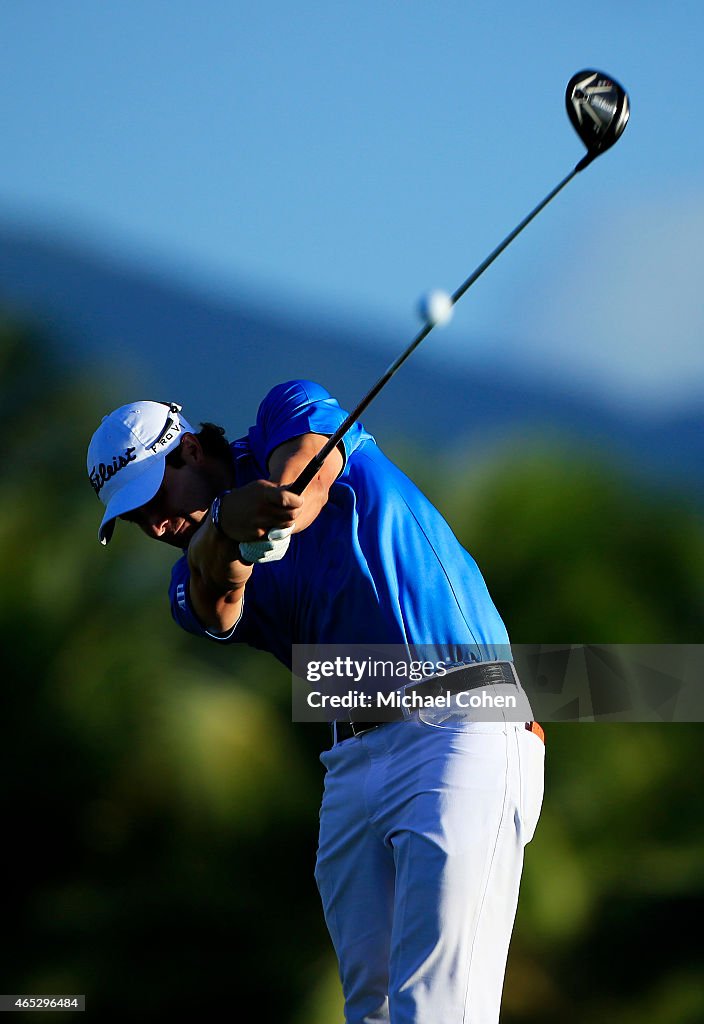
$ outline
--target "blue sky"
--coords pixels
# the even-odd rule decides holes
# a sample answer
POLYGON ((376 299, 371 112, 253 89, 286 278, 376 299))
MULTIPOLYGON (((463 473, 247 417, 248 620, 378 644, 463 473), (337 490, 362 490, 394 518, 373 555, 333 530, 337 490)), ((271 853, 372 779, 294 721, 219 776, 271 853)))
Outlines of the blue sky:
POLYGON ((423 357, 457 364, 464 373, 481 361, 522 368, 653 412, 702 399, 704 392, 704 292, 698 279, 704 223, 704 147, 697 75, 704 36, 704 7, 694 2, 549 3, 391 2, 247 4, 217 0, 123 0, 119 5, 80 0, 17 0, 0 5, 2 160, 0 164, 0 221, 24 221, 80 238, 221 292, 251 295, 256 301, 328 322, 358 325, 361 333, 397 337, 399 350, 414 336, 416 298, 430 286, 452 290, 583 155, 564 111, 564 89, 573 72, 597 66, 622 81, 631 95, 632 121, 618 145, 575 180, 461 301, 452 324, 425 341, 423 357))

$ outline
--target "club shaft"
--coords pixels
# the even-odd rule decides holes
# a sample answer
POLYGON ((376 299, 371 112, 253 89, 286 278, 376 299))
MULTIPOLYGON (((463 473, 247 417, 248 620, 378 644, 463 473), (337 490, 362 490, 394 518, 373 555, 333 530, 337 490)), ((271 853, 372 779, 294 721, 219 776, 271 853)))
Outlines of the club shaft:
MULTIPOLYGON (((327 457, 339 443, 344 435, 362 414, 380 391, 432 330, 434 325, 428 321, 409 345, 389 366, 385 372, 332 435, 318 453, 307 465, 288 489, 300 495, 318 472, 327 457)), ((579 163, 518 225, 486 258, 450 297, 453 307, 466 292, 508 246, 524 229, 573 178, 583 167, 579 163)))
POLYGON ((455 304, 508 246, 524 229, 552 200, 572 179, 579 171, 579 166, 573 169, 506 237, 473 272, 452 295, 452 304, 455 304))

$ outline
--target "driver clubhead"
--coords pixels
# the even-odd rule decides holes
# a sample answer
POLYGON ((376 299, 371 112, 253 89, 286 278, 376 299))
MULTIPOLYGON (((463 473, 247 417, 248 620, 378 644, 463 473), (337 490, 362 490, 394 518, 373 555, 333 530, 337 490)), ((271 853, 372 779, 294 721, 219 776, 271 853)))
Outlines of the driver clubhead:
POLYGON ((591 69, 582 71, 573 76, 568 84, 566 92, 566 107, 571 123, 588 151, 587 155, 578 167, 582 168, 610 147, 619 139, 627 124, 630 112, 628 95, 621 85, 612 78, 602 72, 591 69))

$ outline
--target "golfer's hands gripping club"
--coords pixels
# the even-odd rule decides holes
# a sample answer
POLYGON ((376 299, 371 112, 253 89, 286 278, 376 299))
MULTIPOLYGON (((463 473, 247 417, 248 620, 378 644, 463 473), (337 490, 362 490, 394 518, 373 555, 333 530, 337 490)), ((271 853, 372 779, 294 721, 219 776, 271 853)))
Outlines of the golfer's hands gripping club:
POLYGON ((286 554, 295 525, 295 521, 303 504, 303 498, 285 488, 264 480, 258 480, 232 491, 226 492, 216 498, 211 507, 213 522, 222 534, 238 542, 241 556, 247 562, 254 563, 269 562, 281 559, 286 554))

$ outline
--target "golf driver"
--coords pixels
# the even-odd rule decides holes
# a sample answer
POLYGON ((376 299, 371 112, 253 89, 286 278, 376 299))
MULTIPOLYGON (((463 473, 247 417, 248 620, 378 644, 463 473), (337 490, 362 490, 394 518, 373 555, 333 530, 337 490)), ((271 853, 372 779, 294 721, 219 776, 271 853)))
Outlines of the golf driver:
MULTIPOLYGON (((485 259, 448 299, 453 307, 465 293, 494 261, 523 230, 571 180, 617 141, 625 129, 629 116, 629 100, 626 92, 618 82, 602 72, 591 69, 580 71, 571 78, 566 89, 566 107, 571 122, 587 150, 586 154, 569 174, 551 191, 485 259)), ((358 418, 411 354, 441 320, 429 317, 421 330, 410 344, 391 364, 385 372, 288 488, 299 495, 315 476, 327 457, 358 418)))

